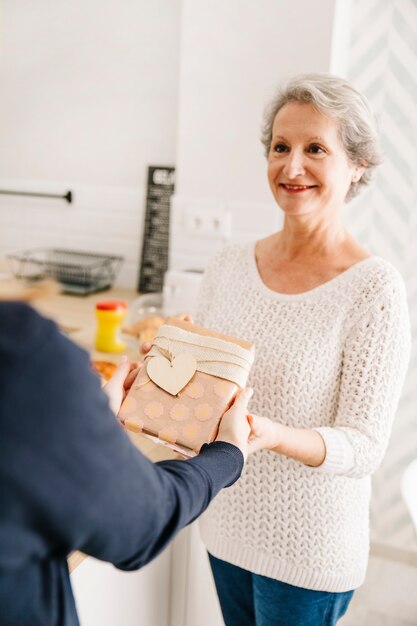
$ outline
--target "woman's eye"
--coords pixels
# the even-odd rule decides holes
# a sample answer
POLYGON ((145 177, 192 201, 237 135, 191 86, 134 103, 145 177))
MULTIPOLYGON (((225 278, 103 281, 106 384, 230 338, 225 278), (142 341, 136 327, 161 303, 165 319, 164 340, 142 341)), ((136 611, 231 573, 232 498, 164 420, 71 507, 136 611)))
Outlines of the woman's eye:
POLYGON ((311 144, 308 150, 314 154, 324 154, 325 152, 323 148, 317 144, 311 144))
POLYGON ((274 148, 274 151, 280 153, 284 152, 287 150, 287 146, 286 145, 282 143, 278 143, 274 148))

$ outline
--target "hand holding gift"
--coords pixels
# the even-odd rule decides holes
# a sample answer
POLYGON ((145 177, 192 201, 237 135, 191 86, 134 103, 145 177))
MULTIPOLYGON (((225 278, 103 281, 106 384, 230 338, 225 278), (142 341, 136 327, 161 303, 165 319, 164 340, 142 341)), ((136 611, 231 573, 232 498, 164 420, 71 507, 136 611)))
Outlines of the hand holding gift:
POLYGON ((245 386, 254 355, 254 346, 250 342, 208 330, 177 318, 170 318, 159 330, 152 347, 145 360, 145 366, 139 373, 121 408, 119 416, 128 429, 154 436, 191 455, 199 451, 201 445, 215 440, 221 418, 231 405, 238 391, 245 386))
POLYGON ((253 389, 249 388, 245 388, 238 393, 230 409, 225 413, 221 419, 216 440, 230 443, 240 448, 245 459, 245 461, 250 451, 249 442, 251 429, 247 414, 248 403, 253 394, 253 389))
POLYGON ((142 363, 136 362, 130 363, 127 357, 122 357, 120 365, 115 370, 113 376, 103 385, 103 390, 108 397, 110 406, 113 412, 117 415, 120 409, 121 405, 143 365, 142 363))

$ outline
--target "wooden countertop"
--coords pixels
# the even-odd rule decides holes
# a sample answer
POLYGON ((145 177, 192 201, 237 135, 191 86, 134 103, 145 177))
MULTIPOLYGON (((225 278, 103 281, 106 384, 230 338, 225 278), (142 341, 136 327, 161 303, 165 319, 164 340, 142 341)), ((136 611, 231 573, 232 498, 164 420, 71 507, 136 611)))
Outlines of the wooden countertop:
MULTIPOLYGON (((101 300, 113 299, 124 300, 128 305, 140 295, 132 290, 116 288, 86 296, 78 296, 66 294, 59 294, 37 301, 35 305, 38 311, 57 322, 63 331, 74 341, 90 352, 92 358, 118 363, 121 355, 116 353, 106 353, 95 350, 94 343, 96 325, 95 308, 96 303, 101 300)), ((126 353, 130 359, 138 360, 139 355, 137 342, 132 338, 131 345, 127 346, 126 353)))
MULTIPOLYGON (((34 305, 37 310, 47 317, 56 321, 69 338, 90 352, 92 359, 106 360, 118 363, 122 354, 99 352, 94 347, 94 341, 96 324, 95 315, 95 305, 97 301, 105 299, 120 299, 130 303, 140 295, 132 290, 114 288, 110 290, 86 296, 75 296, 64 294, 60 294, 37 301, 34 305)), ((139 434, 127 431, 130 438, 138 449, 154 462, 169 459, 179 458, 177 454, 165 446, 156 443, 139 434)), ((87 557, 79 552, 73 552, 68 559, 70 573, 87 557)), ((124 353, 132 360, 139 360, 140 358, 137 341, 132 340, 124 353)))

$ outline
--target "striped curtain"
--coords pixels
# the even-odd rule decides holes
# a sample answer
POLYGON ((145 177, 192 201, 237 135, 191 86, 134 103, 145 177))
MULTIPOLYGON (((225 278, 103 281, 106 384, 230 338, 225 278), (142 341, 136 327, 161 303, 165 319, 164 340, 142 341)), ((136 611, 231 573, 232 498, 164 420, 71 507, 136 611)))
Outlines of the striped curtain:
POLYGON ((399 269, 405 280, 408 293, 413 341, 411 361, 388 451, 382 466, 374 478, 371 514, 372 540, 378 544, 417 550, 417 535, 401 497, 400 484, 402 474, 408 463, 417 458, 417 0, 353 0, 353 8, 348 77, 355 87, 367 95, 378 115, 386 161, 379 169, 374 184, 353 203, 346 206, 346 223, 351 232, 374 253, 388 259, 399 269))

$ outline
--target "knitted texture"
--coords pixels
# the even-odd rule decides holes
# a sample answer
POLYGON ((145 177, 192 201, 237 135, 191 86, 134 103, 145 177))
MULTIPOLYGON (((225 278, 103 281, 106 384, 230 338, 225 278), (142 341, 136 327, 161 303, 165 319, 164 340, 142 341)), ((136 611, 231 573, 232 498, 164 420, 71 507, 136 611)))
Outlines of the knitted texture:
POLYGON ((249 411, 289 426, 316 429, 323 437, 326 447, 326 459, 318 469, 270 451, 260 451, 250 456, 240 480, 231 488, 217 496, 201 519, 201 534, 206 547, 214 556, 256 573, 309 589, 340 592, 356 588, 363 582, 367 565, 369 546, 369 522, 370 476, 381 463, 387 444, 409 358, 410 335, 405 290, 399 273, 386 261, 376 256, 363 260, 331 280, 310 291, 295 295, 281 294, 271 290, 263 283, 257 269, 253 244, 227 246, 212 260, 203 279, 196 322, 215 330, 254 342, 257 354, 247 384, 255 389, 249 411))

